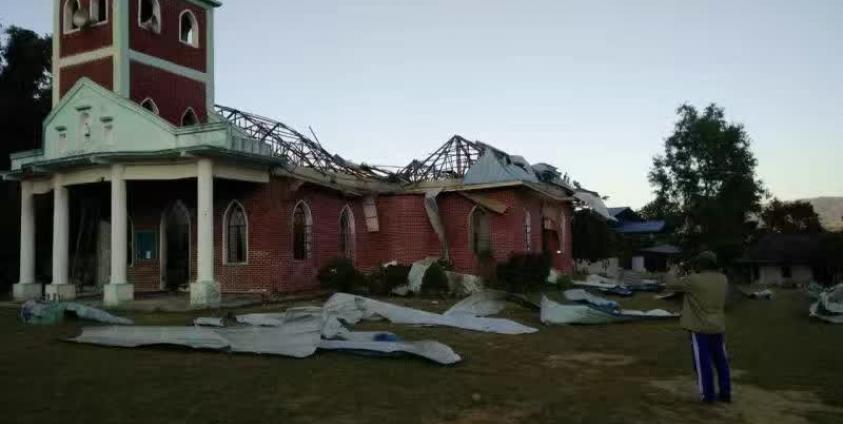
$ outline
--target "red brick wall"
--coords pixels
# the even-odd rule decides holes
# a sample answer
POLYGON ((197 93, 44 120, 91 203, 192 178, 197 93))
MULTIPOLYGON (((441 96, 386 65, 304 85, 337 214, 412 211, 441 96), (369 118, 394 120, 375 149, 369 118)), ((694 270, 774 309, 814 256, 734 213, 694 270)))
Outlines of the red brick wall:
MULTIPOLYGON (((63 9, 64 5, 67 0, 60 0, 55 2, 55 6, 59 14, 61 39, 60 44, 60 56, 64 57, 91 51, 110 46, 112 45, 113 33, 112 27, 113 17, 111 7, 111 1, 106 2, 108 9, 108 21, 103 24, 98 24, 85 29, 73 32, 68 34, 64 34, 64 16, 63 9)), ((80 0, 80 5, 90 11, 89 4, 91 0, 80 0)))
POLYGON ((188 107, 192 107, 201 123, 207 121, 206 100, 206 89, 203 83, 153 67, 136 62, 131 62, 131 99, 139 104, 149 96, 158 105, 160 116, 175 125, 180 126, 182 117, 188 107))
POLYGON ((63 96, 73 87, 80 78, 84 77, 88 78, 109 90, 113 90, 113 64, 111 56, 103 59, 72 66, 61 68, 60 87, 60 95, 63 96))
MULTIPOLYGON (((356 265, 370 271, 385 262, 393 260, 408 264, 428 256, 440 256, 441 245, 428 220, 423 205, 423 195, 411 194, 380 196, 377 200, 380 223, 380 232, 367 232, 361 198, 344 196, 338 192, 307 184, 299 186, 288 179, 275 178, 268 184, 256 184, 215 179, 214 216, 215 276, 226 292, 257 290, 276 292, 292 292, 318 288, 316 277, 318 269, 340 254, 340 214, 345 205, 351 206, 355 225, 356 265), (237 200, 244 208, 248 221, 248 264, 223 264, 223 216, 232 200, 237 200), (312 213, 312 255, 306 260, 293 260, 292 239, 292 212, 299 200, 307 201, 312 213)), ((191 269, 192 279, 196 278, 196 188, 195 179, 163 182, 129 182, 129 211, 135 230, 154 230, 158 235, 163 211, 178 199, 185 204, 191 214, 191 269)), ((541 218, 543 201, 527 191, 514 189, 486 191, 484 195, 509 205, 505 214, 491 214, 492 248, 496 261, 505 261, 511 253, 525 253, 524 226, 524 211, 529 210, 531 215, 533 252, 540 253, 542 229, 541 218)), ((469 246, 469 215, 475 204, 457 193, 443 193, 438 199, 451 249, 451 258, 456 271, 474 273, 478 271, 478 263, 469 246)), ((137 290, 158 290, 160 285, 160 261, 136 261, 128 273, 137 290)), ((555 257, 556 266, 566 271, 571 271, 570 240, 568 235, 563 253, 555 257)), ((569 212, 568 206, 557 205, 557 210, 569 212)))
POLYGON ((139 2, 135 0, 130 0, 129 16, 130 34, 130 48, 134 50, 203 72, 207 69, 207 21, 205 9, 185 0, 172 0, 160 1, 161 9, 161 30, 158 34, 141 28, 138 24, 139 2), (199 47, 195 48, 181 42, 179 37, 180 27, 180 14, 185 10, 191 10, 196 18, 199 32, 199 47))
MULTIPOLYGON (((442 256, 441 243, 431 227, 423 205, 423 194, 403 194, 378 197, 378 206, 380 217, 381 231, 377 236, 383 240, 378 249, 382 261, 397 260, 402 263, 410 263, 428 256, 442 256)), ((542 201, 529 191, 516 189, 501 189, 477 192, 507 205, 508 209, 502 214, 490 213, 492 253, 496 261, 505 261, 512 253, 526 253, 524 222, 525 209, 531 213, 531 228, 532 252, 539 254, 542 250, 542 201)), ((471 248, 469 229, 470 214, 476 204, 457 193, 443 193, 437 199, 449 244, 450 258, 457 272, 478 273, 479 263, 471 248)), ((571 270, 570 248, 564 249, 562 255, 555 255, 556 245, 552 252, 555 267, 567 271, 571 270)), ((570 245, 570 236, 566 241, 570 245)), ((561 213, 562 207, 556 209, 561 213)))

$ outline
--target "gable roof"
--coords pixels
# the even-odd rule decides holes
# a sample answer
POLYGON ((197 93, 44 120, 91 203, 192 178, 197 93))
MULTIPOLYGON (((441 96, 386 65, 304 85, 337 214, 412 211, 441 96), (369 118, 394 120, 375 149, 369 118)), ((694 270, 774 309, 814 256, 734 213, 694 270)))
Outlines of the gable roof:
POLYGON ((629 207, 610 207, 608 208, 607 209, 609 214, 613 217, 617 217, 617 215, 627 210, 632 209, 629 207))
POLYGON ((767 234, 748 248, 740 262, 749 263, 790 264, 811 264, 819 254, 821 249, 820 237, 813 234, 777 234, 767 234))
POLYGON ((666 225, 665 221, 659 220, 651 220, 642 222, 628 221, 621 221, 620 225, 614 228, 617 232, 626 234, 637 233, 655 233, 660 232, 665 229, 666 225))

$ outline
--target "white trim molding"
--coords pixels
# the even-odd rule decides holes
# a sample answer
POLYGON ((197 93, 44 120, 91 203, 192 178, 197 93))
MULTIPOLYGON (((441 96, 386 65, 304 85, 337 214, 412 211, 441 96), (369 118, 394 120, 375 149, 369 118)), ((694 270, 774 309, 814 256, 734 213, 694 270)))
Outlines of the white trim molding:
POLYGON ((140 106, 145 109, 156 115, 160 115, 160 111, 156 103, 151 97, 146 97, 141 103, 140 101, 140 106), (148 104, 149 106, 146 105, 148 104))
POLYGON ((128 55, 131 60, 175 74, 207 84, 209 79, 208 74, 203 72, 152 56, 134 50, 130 50, 128 55))
POLYGON ((81 53, 74 55, 59 58, 59 68, 71 67, 111 57, 115 55, 115 49, 112 45, 95 50, 81 53))

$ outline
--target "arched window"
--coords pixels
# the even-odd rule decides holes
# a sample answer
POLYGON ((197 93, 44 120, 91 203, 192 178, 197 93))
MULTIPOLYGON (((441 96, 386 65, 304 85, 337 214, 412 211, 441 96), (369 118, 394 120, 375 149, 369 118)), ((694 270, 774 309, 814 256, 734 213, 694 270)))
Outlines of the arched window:
POLYGON ((63 33, 70 33, 80 29, 80 28, 74 21, 74 17, 81 8, 79 0, 66 0, 64 4, 63 11, 63 33))
POLYGON ((156 104, 152 98, 147 98, 141 102, 141 106, 144 108, 157 115, 159 115, 159 110, 156 104))
POLYGON ((356 232, 354 218, 353 214, 349 206, 345 206, 342 211, 340 217, 340 253, 345 257, 353 260, 355 252, 355 234, 356 232))
POLYGON ((161 12, 158 0, 139 0, 138 25, 142 28, 156 33, 160 33, 161 27, 161 12))
POLYGON ((524 226, 525 248, 526 252, 532 252, 532 226, 531 215, 529 211, 525 210, 524 213, 525 214, 524 219, 524 226))
POLYGON ((90 7, 90 17, 91 22, 95 24, 99 24, 107 22, 108 18, 108 13, 107 0, 91 0, 90 7))
POLYGON ((312 243, 312 220, 311 211, 308 205, 303 201, 299 201, 296 205, 293 212, 293 253, 294 259, 301 260, 311 257, 312 243))
POLYGON ((198 118, 196 114, 192 108, 188 108, 182 116, 181 121, 181 126, 190 126, 199 124, 198 118))
POLYGON ((189 10, 184 10, 180 16, 180 41, 193 47, 199 48, 199 28, 197 20, 194 14, 189 10))
POLYGON ((225 230, 223 237, 223 246, 225 261, 226 264, 244 264, 248 262, 248 228, 247 217, 245 211, 240 203, 236 201, 232 201, 228 207, 224 215, 223 225, 225 230))
POLYGON ((478 255, 488 253, 491 251, 491 234, 489 218, 487 212, 478 206, 475 206, 470 215, 470 243, 473 254, 478 255))

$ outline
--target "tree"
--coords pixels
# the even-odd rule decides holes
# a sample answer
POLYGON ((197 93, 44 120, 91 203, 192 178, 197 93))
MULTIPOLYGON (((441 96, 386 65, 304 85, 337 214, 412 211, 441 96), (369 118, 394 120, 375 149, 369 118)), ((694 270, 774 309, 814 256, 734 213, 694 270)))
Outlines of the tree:
MULTIPOLYGON (((31 31, 13 26, 5 29, 0 36, 0 132, 2 139, 0 146, 0 170, 10 169, 9 153, 36 148, 41 145, 42 123, 52 107, 52 93, 50 76, 52 43, 50 36, 40 36, 31 31)), ((5 206, 0 209, 0 239, 5 240, 0 247, 0 287, 9 284, 17 278, 17 240, 19 236, 19 197, 17 185, 0 180, 0 200, 5 206)))
POLYGON ((8 169, 8 153, 37 147, 40 143, 42 134, 42 122, 52 108, 51 67, 52 44, 50 36, 41 36, 29 30, 12 26, 4 30, 0 41, 0 134, 4 134, 3 150, 0 154, 0 168, 8 169))
POLYGON ((765 231, 780 233, 820 233, 824 231, 818 215, 811 204, 807 202, 798 201, 790 202, 783 202, 777 199, 775 199, 762 210, 760 217, 765 231))
POLYGON ((615 233, 609 226, 606 220, 591 210, 587 209, 575 211, 572 224, 573 250, 573 257, 578 260, 585 260, 592 262, 614 256, 617 243, 617 238, 615 233))
POLYGON ((756 160, 750 149, 750 140, 742 125, 726 122, 723 108, 711 103, 701 114, 694 106, 684 104, 677 109, 678 118, 673 134, 665 140, 664 154, 654 157, 649 179, 657 198, 643 209, 648 218, 664 219, 677 230, 677 241, 687 255, 705 249, 714 250, 726 265, 741 253, 753 228, 748 221, 749 215, 760 211, 760 201, 766 194, 761 181, 755 177, 756 160))

